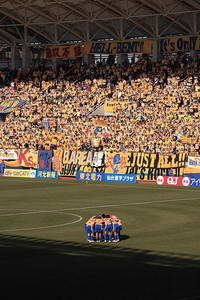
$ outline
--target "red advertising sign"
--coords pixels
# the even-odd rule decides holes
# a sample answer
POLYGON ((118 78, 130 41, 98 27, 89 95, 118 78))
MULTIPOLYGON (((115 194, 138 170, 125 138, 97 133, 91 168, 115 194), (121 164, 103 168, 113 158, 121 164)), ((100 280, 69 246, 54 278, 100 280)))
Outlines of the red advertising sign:
POLYGON ((182 177, 166 176, 158 176, 157 179, 157 184, 162 185, 167 185, 184 186, 189 186, 190 184, 190 178, 188 177, 182 177))

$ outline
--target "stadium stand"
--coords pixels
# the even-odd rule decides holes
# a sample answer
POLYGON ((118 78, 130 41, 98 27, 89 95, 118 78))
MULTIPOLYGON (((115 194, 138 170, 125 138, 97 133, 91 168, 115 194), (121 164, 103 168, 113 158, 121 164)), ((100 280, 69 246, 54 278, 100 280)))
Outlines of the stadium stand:
POLYGON ((4 84, 0 91, 2 101, 10 101, 14 99, 26 99, 26 104, 7 114, 5 121, 1 121, 0 133, 2 137, 0 144, 0 149, 28 148, 35 149, 53 149, 62 148, 84 150, 90 150, 98 147, 92 142, 94 137, 98 139, 97 144, 106 151, 123 151, 169 153, 183 152, 188 153, 200 153, 199 130, 200 98, 200 80, 199 76, 200 60, 189 62, 182 56, 171 56, 155 64, 148 58, 142 56, 137 62, 121 65, 102 63, 91 65, 72 64, 67 67, 60 66, 56 72, 49 68, 43 68, 23 71, 12 74, 1 72, 1 77, 4 84), (104 115, 96 116, 92 114, 95 106, 106 104, 115 104, 115 108, 109 116, 104 115), (96 130, 99 119, 105 123, 106 132, 96 130))

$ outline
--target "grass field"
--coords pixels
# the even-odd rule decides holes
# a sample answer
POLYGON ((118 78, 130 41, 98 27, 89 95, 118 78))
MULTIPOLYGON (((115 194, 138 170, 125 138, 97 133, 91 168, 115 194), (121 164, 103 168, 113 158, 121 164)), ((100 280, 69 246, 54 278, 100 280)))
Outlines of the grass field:
POLYGON ((71 181, 56 181, 6 178, 0 177, 0 251, 1 291, 5 290, 6 294, 2 299, 118 299, 187 300, 200 298, 200 190, 191 188, 147 185, 90 183, 86 184, 81 182, 71 181), (118 243, 88 243, 83 228, 84 223, 89 217, 101 213, 113 213, 120 217, 123 223, 122 240, 118 243))

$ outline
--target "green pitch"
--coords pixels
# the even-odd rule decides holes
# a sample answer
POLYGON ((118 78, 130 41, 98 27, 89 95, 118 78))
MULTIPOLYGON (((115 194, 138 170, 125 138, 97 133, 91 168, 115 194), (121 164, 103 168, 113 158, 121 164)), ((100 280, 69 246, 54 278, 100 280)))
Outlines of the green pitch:
POLYGON ((167 186, 99 183, 87 183, 72 181, 56 181, 6 178, 2 177, 0 181, 0 252, 1 288, 6 290, 7 299, 13 299, 13 296, 25 299, 85 299, 84 295, 91 299, 137 299, 168 300, 200 299, 200 289, 199 285, 200 271, 200 189, 196 188, 171 187, 167 186), (116 214, 123 222, 122 239, 119 243, 88 243, 83 228, 84 223, 89 217, 104 213, 116 214))

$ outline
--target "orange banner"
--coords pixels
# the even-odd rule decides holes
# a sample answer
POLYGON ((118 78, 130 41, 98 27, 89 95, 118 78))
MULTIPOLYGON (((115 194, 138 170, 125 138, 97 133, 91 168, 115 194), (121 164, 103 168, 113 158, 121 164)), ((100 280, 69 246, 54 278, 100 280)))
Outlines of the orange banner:
POLYGON ((173 37, 162 39, 159 42, 159 43, 160 52, 163 53, 180 52, 178 51, 185 52, 193 50, 198 51, 200 50, 200 36, 181 36, 177 37, 173 37))
POLYGON ((147 54, 152 52, 152 42, 151 40, 147 40, 137 39, 139 40, 134 40, 116 41, 96 42, 92 42, 85 44, 84 51, 85 53, 90 54, 107 54, 111 55, 122 54, 141 53, 145 53, 147 54))
POLYGON ((97 42, 91 42, 83 44, 64 46, 54 45, 56 46, 50 46, 45 49, 45 59, 55 59, 59 58, 64 59, 73 58, 77 58, 87 54, 106 54, 113 55, 120 54, 143 53, 148 54, 152 52, 152 40, 143 40, 136 40, 115 41, 97 42))
POLYGON ((59 46, 50 46, 45 49, 45 58, 48 59, 59 59, 59 58, 63 59, 76 58, 80 57, 84 55, 84 46, 82 45, 77 45, 61 46, 57 45, 59 46))

